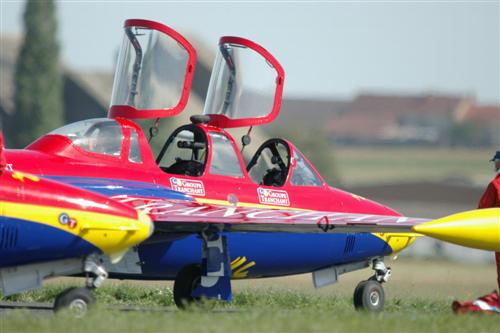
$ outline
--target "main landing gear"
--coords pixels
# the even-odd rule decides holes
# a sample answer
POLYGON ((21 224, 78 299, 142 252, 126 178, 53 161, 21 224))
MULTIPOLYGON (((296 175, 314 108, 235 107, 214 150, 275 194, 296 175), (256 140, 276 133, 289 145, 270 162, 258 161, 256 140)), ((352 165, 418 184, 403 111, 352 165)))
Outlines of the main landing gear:
POLYGON ((379 312, 383 310, 385 300, 385 296, 382 284, 383 282, 387 282, 391 275, 391 269, 385 266, 384 262, 382 260, 377 258, 372 261, 372 267, 375 273, 370 279, 360 282, 355 289, 353 297, 354 306, 356 310, 364 310, 372 312, 379 312))
POLYGON ((189 305, 198 302, 200 298, 192 296, 193 291, 200 285, 201 281, 201 269, 199 265, 193 264, 194 265, 189 265, 180 270, 175 279, 173 290, 174 301, 176 305, 179 309, 185 309, 189 305))
MULTIPOLYGON (((231 286, 231 270, 226 235, 221 235, 220 230, 206 230, 200 233, 202 243, 203 255, 201 265, 193 264, 186 266, 179 271, 174 282, 173 294, 175 303, 179 309, 183 309, 191 303, 198 302, 203 297, 210 299, 230 301, 232 297, 231 286)), ((391 269, 385 265, 382 258, 374 258, 374 259, 334 266, 313 272, 313 281, 316 289, 337 282, 338 275, 367 267, 371 264, 375 274, 367 280, 360 282, 355 289, 353 297, 354 306, 356 310, 364 310, 372 312, 378 312, 383 310, 385 299, 382 283, 387 282, 391 275, 391 269)))
POLYGON ((75 318, 81 318, 85 316, 88 311, 95 303, 95 298, 92 292, 92 290, 101 286, 103 282, 109 275, 97 257, 90 256, 85 259, 83 263, 84 272, 87 274, 86 287, 74 287, 66 289, 56 297, 54 304, 54 311, 59 312, 63 310, 68 310, 75 318))
POLYGON ((201 265, 188 265, 181 269, 177 275, 174 284, 174 299, 176 306, 182 309, 191 303, 199 301, 203 297, 209 299, 228 301, 232 300, 231 281, 231 270, 226 236, 221 234, 220 229, 215 228, 205 230, 199 234, 202 241, 202 260, 201 265))

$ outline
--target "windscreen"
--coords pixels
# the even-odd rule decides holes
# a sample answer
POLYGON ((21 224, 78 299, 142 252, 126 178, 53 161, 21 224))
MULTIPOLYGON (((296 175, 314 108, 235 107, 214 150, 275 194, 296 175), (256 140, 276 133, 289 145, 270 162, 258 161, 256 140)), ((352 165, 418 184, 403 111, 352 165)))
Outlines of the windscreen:
POLYGON ((49 133, 50 134, 63 135, 72 141, 78 147, 89 152, 115 156, 120 156, 123 138, 121 127, 115 120, 105 119, 101 119, 92 119, 76 122, 57 129, 49 133))
POLYGON ((212 156, 211 160, 210 173, 213 174, 229 176, 234 177, 242 177, 243 175, 238 157, 231 142, 227 136, 223 134, 219 133, 210 132, 210 136, 212 140, 212 156))
POLYGON ((176 107, 180 102, 183 93, 183 89, 189 58, 189 53, 183 46, 170 36, 156 30, 137 26, 126 26, 116 72, 111 103, 112 106, 123 105, 132 107, 137 110, 151 110, 170 109, 176 107))
MULTIPOLYGON (((204 114, 226 116, 229 120, 244 119, 264 118, 274 111, 275 103, 275 97, 279 80, 279 74, 276 68, 260 53, 248 46, 232 43, 221 43, 216 58, 208 91, 204 114)), ((249 125, 245 123, 240 125, 249 125)))
POLYGON ((292 185, 303 186, 322 186, 322 181, 317 176, 307 163, 301 154, 296 150, 294 150, 294 154, 296 159, 296 164, 293 169, 293 172, 291 182, 292 185))

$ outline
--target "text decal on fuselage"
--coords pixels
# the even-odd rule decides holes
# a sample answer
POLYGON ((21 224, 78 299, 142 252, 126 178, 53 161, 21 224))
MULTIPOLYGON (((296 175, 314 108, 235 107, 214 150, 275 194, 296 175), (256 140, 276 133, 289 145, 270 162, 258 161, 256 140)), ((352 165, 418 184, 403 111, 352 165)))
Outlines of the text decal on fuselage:
POLYGON ((132 197, 124 195, 110 197, 122 203, 126 203, 138 210, 150 215, 155 222, 180 222, 184 220, 188 222, 219 223, 243 224, 248 223, 264 223, 270 225, 284 223, 292 225, 309 224, 315 225, 325 233, 341 225, 362 225, 375 226, 380 223, 390 223, 394 224, 403 223, 421 223, 431 221, 426 219, 397 216, 389 216, 340 212, 316 211, 308 211, 288 209, 269 209, 245 207, 206 205, 191 201, 173 201, 154 198, 132 197))
POLYGON ((282 190, 266 189, 259 187, 257 190, 260 204, 286 206, 290 206, 290 202, 287 191, 282 190))
POLYGON ((205 192, 204 185, 202 181, 194 180, 184 179, 172 177, 170 179, 171 188, 176 191, 182 192, 190 195, 201 196, 205 196, 205 192))

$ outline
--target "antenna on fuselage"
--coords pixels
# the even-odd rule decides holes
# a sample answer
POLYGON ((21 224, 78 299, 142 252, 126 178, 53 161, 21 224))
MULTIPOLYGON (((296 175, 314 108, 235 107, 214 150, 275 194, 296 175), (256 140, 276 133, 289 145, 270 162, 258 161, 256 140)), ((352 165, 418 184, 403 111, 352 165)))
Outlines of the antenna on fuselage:
POLYGON ((153 124, 149 129, 149 134, 150 136, 148 140, 148 142, 149 144, 152 139, 152 138, 158 134, 159 130, 160 118, 156 118, 153 124))
POLYGON ((245 147, 251 143, 251 136, 250 136, 253 126, 250 126, 249 130, 248 130, 247 134, 243 135, 241 139, 242 145, 242 147, 240 153, 243 153, 245 147))

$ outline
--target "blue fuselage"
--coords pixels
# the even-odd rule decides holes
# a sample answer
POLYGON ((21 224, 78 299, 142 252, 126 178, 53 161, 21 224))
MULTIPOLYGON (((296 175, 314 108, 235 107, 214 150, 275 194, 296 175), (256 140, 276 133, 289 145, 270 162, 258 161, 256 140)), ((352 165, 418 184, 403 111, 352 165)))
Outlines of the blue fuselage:
MULTIPOLYGON (((233 273, 246 265, 251 264, 249 268, 242 271, 244 277, 251 278, 281 276, 310 272, 334 265, 364 260, 368 258, 387 255, 393 250, 381 239, 371 234, 310 234, 288 233, 237 233, 226 233, 231 261, 242 261, 240 265, 233 267, 233 273)), ((174 279, 178 271, 185 266, 191 264, 197 264, 201 262, 202 244, 198 236, 190 235, 177 240, 140 245, 138 251, 142 263, 143 278, 174 279)))
POLYGON ((88 254, 101 252, 98 248, 82 238, 57 228, 35 221, 31 221, 10 217, 0 216, 0 268, 27 264, 31 263, 56 260, 68 258, 81 257, 88 254))

